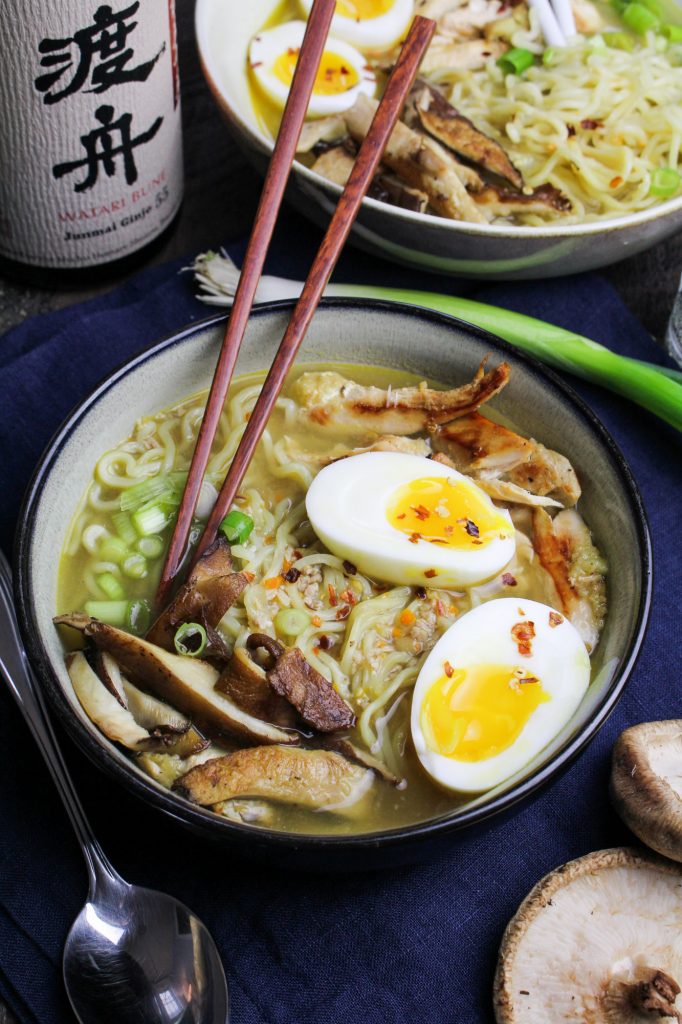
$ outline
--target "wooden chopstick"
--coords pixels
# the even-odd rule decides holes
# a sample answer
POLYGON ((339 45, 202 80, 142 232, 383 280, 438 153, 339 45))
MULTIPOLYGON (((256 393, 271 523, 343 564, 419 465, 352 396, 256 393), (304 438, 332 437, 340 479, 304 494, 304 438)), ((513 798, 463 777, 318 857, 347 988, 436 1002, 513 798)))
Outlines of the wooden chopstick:
POLYGON ((184 491, 156 595, 157 606, 163 606, 186 550, 191 524, 222 411, 279 211, 335 8, 335 0, 314 0, 274 149, 272 154, 242 268, 233 306, 229 318, 184 491))
POLYGON ((313 264, 229 469, 216 503, 200 539, 194 557, 195 561, 213 541, 222 520, 229 510, 289 371, 348 235, 361 203, 375 173, 386 144, 397 121, 435 28, 435 22, 420 16, 416 16, 388 82, 382 99, 355 161, 354 166, 313 264))

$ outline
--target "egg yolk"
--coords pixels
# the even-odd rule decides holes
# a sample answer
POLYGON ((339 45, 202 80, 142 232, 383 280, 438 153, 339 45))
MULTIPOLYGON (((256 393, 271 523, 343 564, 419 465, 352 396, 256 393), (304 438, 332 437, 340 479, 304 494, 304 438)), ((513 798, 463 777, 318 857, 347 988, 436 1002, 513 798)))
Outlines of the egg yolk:
MULTIPOLYGON (((332 51, 324 51, 313 89, 313 95, 334 95, 342 93, 354 87, 359 81, 358 73, 353 67, 349 65, 348 61, 332 51)), ((299 48, 290 48, 277 57, 272 68, 274 75, 287 87, 291 85, 292 80, 299 53, 299 48)))
POLYGON ((455 478, 436 477, 416 479, 398 488, 391 497, 386 510, 389 523, 415 543, 422 539, 441 546, 463 550, 476 549, 489 543, 496 538, 506 539, 513 534, 513 528, 475 485, 455 478))
POLYGON ((389 11, 394 5, 394 0, 337 0, 335 10, 338 15, 358 21, 370 19, 381 16, 389 11))
POLYGON ((423 733, 430 750, 458 761, 478 762, 495 756, 509 747, 516 739, 538 706, 550 700, 539 679, 523 668, 495 665, 477 665, 455 670, 446 662, 446 673, 429 688, 423 701, 420 718, 423 733))

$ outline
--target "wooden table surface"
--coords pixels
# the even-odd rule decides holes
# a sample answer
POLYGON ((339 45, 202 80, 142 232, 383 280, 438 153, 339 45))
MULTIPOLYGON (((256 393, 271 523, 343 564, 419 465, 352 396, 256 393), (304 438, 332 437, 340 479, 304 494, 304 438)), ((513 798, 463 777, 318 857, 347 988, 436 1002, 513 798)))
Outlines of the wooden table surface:
MULTIPOLYGON (((185 200, 175 232, 152 262, 160 263, 183 254, 192 255, 247 234, 252 222, 260 190, 260 182, 227 133, 202 78, 195 47, 192 0, 176 0, 181 69, 186 171, 185 200)), ((642 254, 631 258, 603 271, 626 303, 658 341, 662 339, 682 266, 682 238, 682 234, 642 254)), ((26 317, 63 307, 120 284, 110 281, 105 287, 80 291, 58 291, 19 286, 0 278, 0 334, 26 317)), ((0 1004, 0 1024, 17 1024, 14 1018, 0 1004)))

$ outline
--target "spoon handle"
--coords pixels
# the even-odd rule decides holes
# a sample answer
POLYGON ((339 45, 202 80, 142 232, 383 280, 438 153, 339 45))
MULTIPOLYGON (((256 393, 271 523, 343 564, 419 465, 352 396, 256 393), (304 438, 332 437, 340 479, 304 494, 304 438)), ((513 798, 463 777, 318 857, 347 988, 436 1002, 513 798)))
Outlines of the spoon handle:
POLYGON ((76 791, 51 724, 42 693, 33 676, 17 625, 11 583, 11 570, 3 553, 0 549, 0 674, 7 684, 47 764, 75 831, 86 861, 91 896, 99 883, 111 882, 125 884, 107 859, 93 833, 76 791))

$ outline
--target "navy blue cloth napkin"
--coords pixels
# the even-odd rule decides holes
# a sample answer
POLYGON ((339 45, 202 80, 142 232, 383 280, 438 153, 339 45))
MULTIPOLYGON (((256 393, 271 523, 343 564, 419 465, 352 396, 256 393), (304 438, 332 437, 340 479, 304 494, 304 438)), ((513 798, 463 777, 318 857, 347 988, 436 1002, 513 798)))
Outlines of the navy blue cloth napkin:
MULTIPOLYGON (((601 390, 572 381, 602 419, 624 451, 642 491, 650 520, 655 552, 655 593, 650 628, 638 666, 616 711, 590 747, 562 778, 506 820, 452 840, 450 851, 435 863, 375 873, 317 876, 290 874, 237 861, 230 850, 199 841, 102 776, 64 739, 76 781, 107 852, 127 878, 171 892, 195 909, 213 932, 228 970, 234 1024, 332 1024, 360 1020, 367 1024, 487 1024, 492 1020, 491 985, 500 934, 521 899, 542 875, 567 859, 632 839, 609 806, 606 789, 611 745, 622 728, 639 721, 680 716, 679 509, 682 479, 679 438, 645 412, 601 390)), ((20 499, 40 452, 69 409, 115 366, 164 335, 210 312, 196 300, 190 275, 178 275, 181 262, 145 272, 108 296, 26 322, 0 340, 0 480, 2 499, 0 539, 8 550, 20 499)), ((73 837, 47 773, 9 696, 0 692, 0 993, 24 1024, 60 1024, 72 1020, 61 985, 61 952, 66 933, 85 896, 85 875, 73 837)), ((396 268, 348 251, 334 279, 410 286, 463 294, 555 322, 635 357, 657 360, 657 349, 608 284, 596 276, 510 284, 454 282, 396 268)), ((280 226, 268 265, 269 273, 303 278, 320 235, 291 213, 280 226)), ((238 260, 244 247, 229 249, 238 260)))

